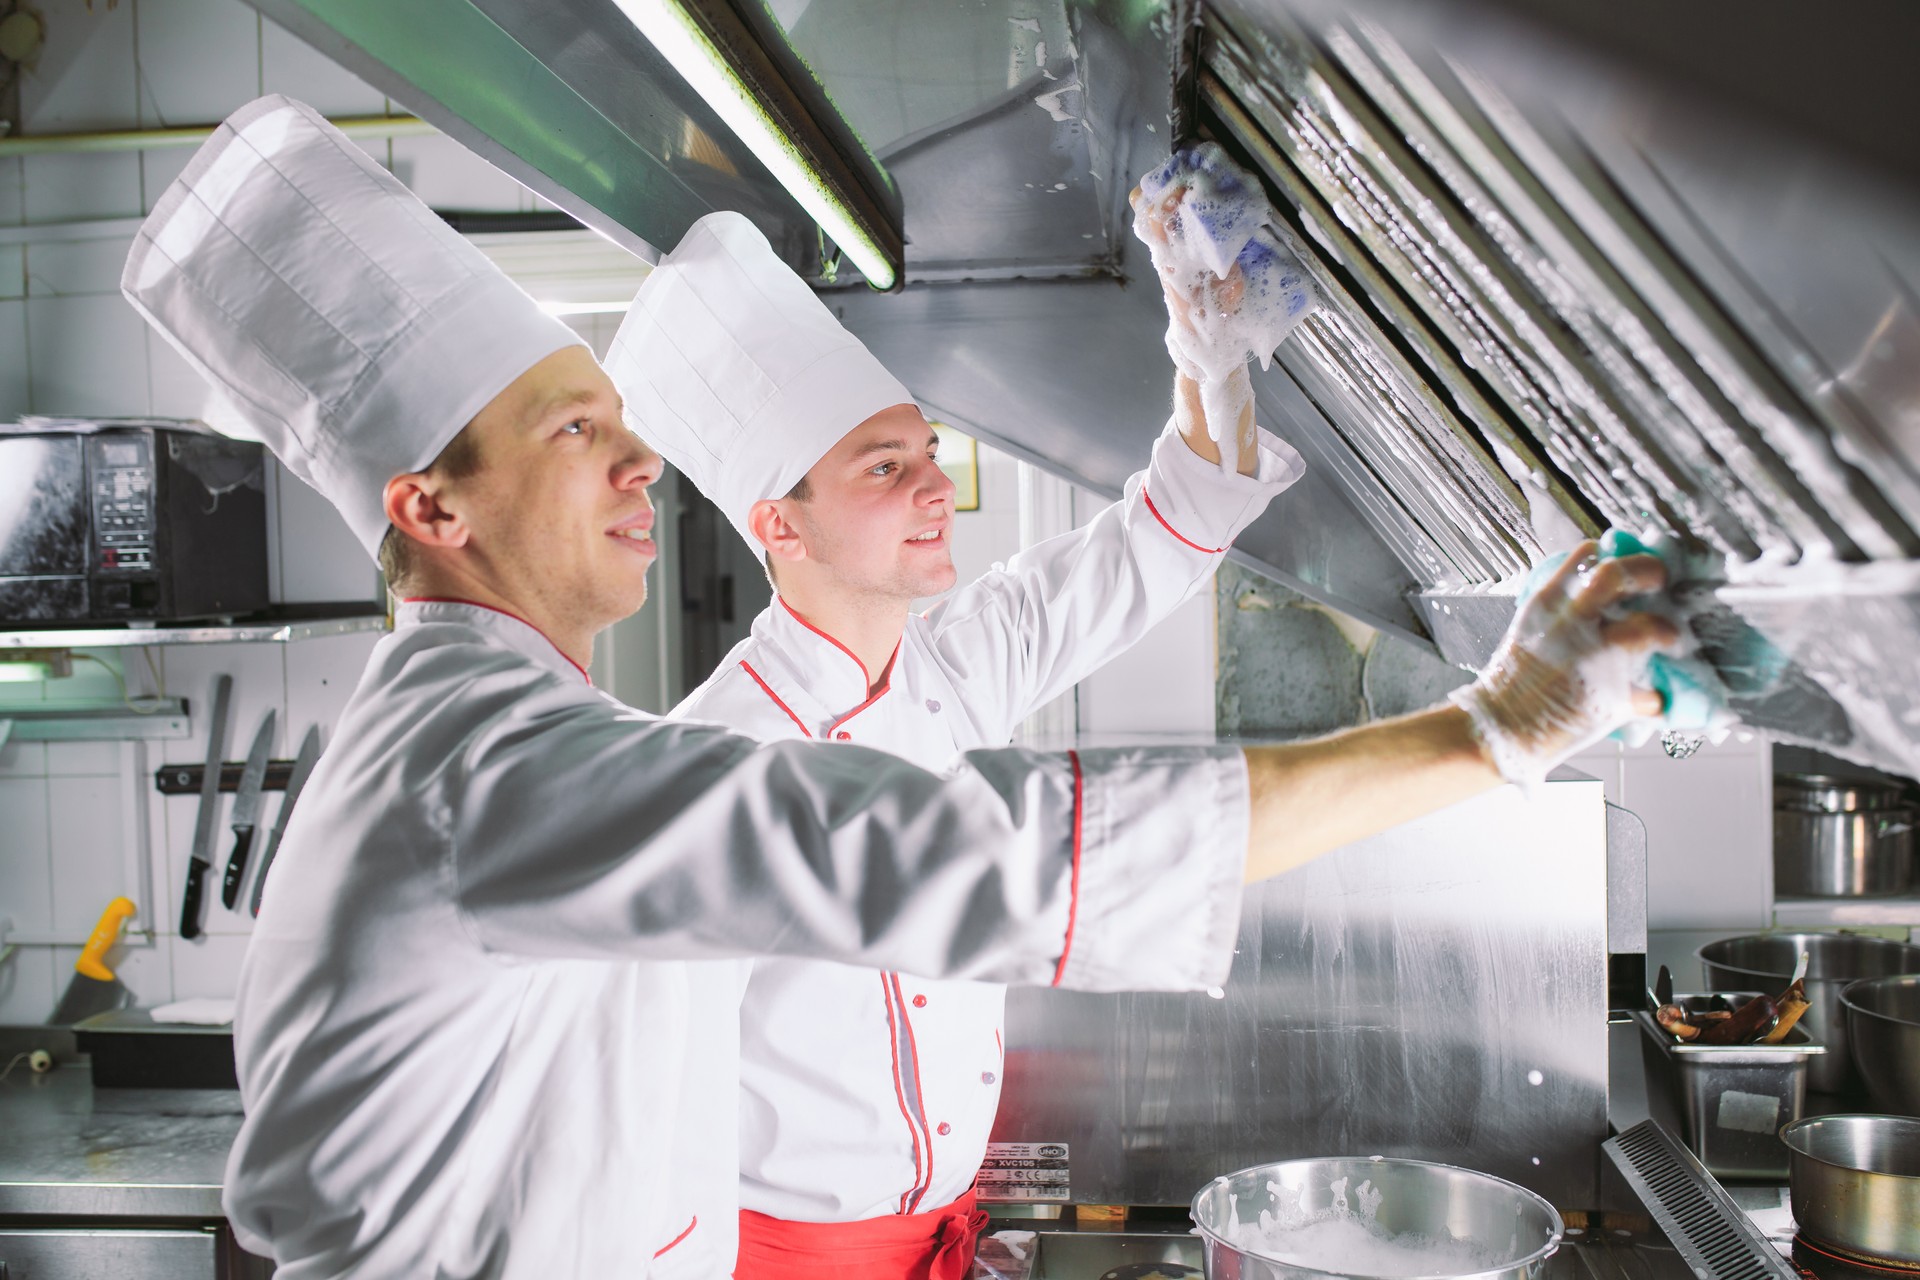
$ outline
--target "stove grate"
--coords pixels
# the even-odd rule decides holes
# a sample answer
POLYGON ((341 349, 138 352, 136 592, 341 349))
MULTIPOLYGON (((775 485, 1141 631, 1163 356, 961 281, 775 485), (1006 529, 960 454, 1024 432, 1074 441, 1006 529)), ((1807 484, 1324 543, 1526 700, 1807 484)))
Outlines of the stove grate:
POLYGON ((1698 1161, 1655 1122, 1648 1119, 1603 1144, 1605 1150, 1682 1257, 1702 1280, 1797 1280, 1796 1270, 1778 1253, 1698 1161))

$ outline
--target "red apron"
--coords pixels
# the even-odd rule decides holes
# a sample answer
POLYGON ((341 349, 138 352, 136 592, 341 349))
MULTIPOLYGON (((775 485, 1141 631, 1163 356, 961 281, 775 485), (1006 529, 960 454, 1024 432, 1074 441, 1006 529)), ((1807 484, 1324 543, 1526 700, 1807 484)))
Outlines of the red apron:
POLYGON ((909 1215, 892 1215, 846 1223, 812 1223, 783 1220, 745 1209, 740 1212, 739 1252, 733 1280, 817 1280, 830 1275, 836 1280, 968 1280, 977 1237, 989 1216, 975 1206, 975 1191, 971 1190, 941 1209, 909 1215))

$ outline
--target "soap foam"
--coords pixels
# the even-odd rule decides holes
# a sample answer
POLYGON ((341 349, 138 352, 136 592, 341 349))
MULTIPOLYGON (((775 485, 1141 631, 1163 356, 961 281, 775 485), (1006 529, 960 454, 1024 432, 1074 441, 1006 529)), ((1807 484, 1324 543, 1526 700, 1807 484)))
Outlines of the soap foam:
POLYGON ((1176 366, 1198 385, 1210 437, 1220 446, 1224 470, 1238 466, 1238 423, 1253 399, 1246 363, 1257 357, 1266 368, 1279 344, 1313 308, 1314 300, 1301 264, 1285 249, 1270 228, 1274 212, 1259 182, 1236 166, 1217 144, 1209 142, 1175 152, 1168 162, 1142 179, 1133 230, 1147 248, 1169 298, 1170 322, 1165 341, 1176 366))
POLYGON ((1505 1252, 1450 1235, 1389 1231, 1377 1222, 1385 1195, 1370 1182, 1363 1182, 1348 1196, 1348 1178, 1331 1184, 1332 1205, 1317 1212, 1308 1208, 1305 1188, 1297 1207, 1281 1201, 1277 1184, 1268 1183, 1277 1209, 1262 1209, 1257 1222, 1240 1222, 1237 1211, 1222 1236, 1231 1247, 1263 1258, 1334 1275, 1400 1280, 1411 1277, 1477 1274, 1504 1269, 1519 1257, 1517 1238, 1505 1252))

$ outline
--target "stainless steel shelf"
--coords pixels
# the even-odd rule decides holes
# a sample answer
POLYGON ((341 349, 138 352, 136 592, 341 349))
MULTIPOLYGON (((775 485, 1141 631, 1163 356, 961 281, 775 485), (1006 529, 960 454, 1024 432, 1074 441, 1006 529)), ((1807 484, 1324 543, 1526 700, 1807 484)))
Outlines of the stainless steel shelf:
POLYGON ((0 653, 10 649, 85 649, 161 645, 255 642, 283 643, 323 637, 385 630, 388 622, 384 612, 372 612, 370 605, 286 607, 266 615, 228 623, 204 622, 171 625, 9 630, 0 632, 0 653))
POLYGON ((44 703, 13 706, 0 705, 0 745, 8 741, 61 741, 150 739, 177 739, 189 736, 190 721, 186 703, 178 697, 150 699, 146 710, 135 711, 123 701, 80 703, 44 703))
POLYGON ((1776 900, 1774 907, 1774 923, 1778 926, 1897 926, 1920 927, 1920 895, 1880 898, 1785 898, 1776 900))

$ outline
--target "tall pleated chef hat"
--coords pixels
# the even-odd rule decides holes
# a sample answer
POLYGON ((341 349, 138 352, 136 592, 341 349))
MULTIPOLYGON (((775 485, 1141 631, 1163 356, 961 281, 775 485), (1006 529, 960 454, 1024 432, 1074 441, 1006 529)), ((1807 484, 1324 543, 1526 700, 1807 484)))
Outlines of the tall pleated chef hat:
POLYGON ((754 502, 783 496, 845 435, 879 410, 914 401, 911 395, 775 254, 765 237, 741 214, 721 211, 701 218, 643 282, 608 351, 604 366, 624 399, 628 426, 712 499, 753 550, 764 549, 747 525, 754 502))
POLYGON ((292 472, 332 502, 371 556, 389 528, 382 497, 389 478, 426 467, 477 412, 532 364, 582 339, 535 303, 484 256, 312 108, 275 94, 241 107, 214 132, 140 227, 123 273, 122 291, 132 304, 238 412, 241 433, 256 434, 292 472))

